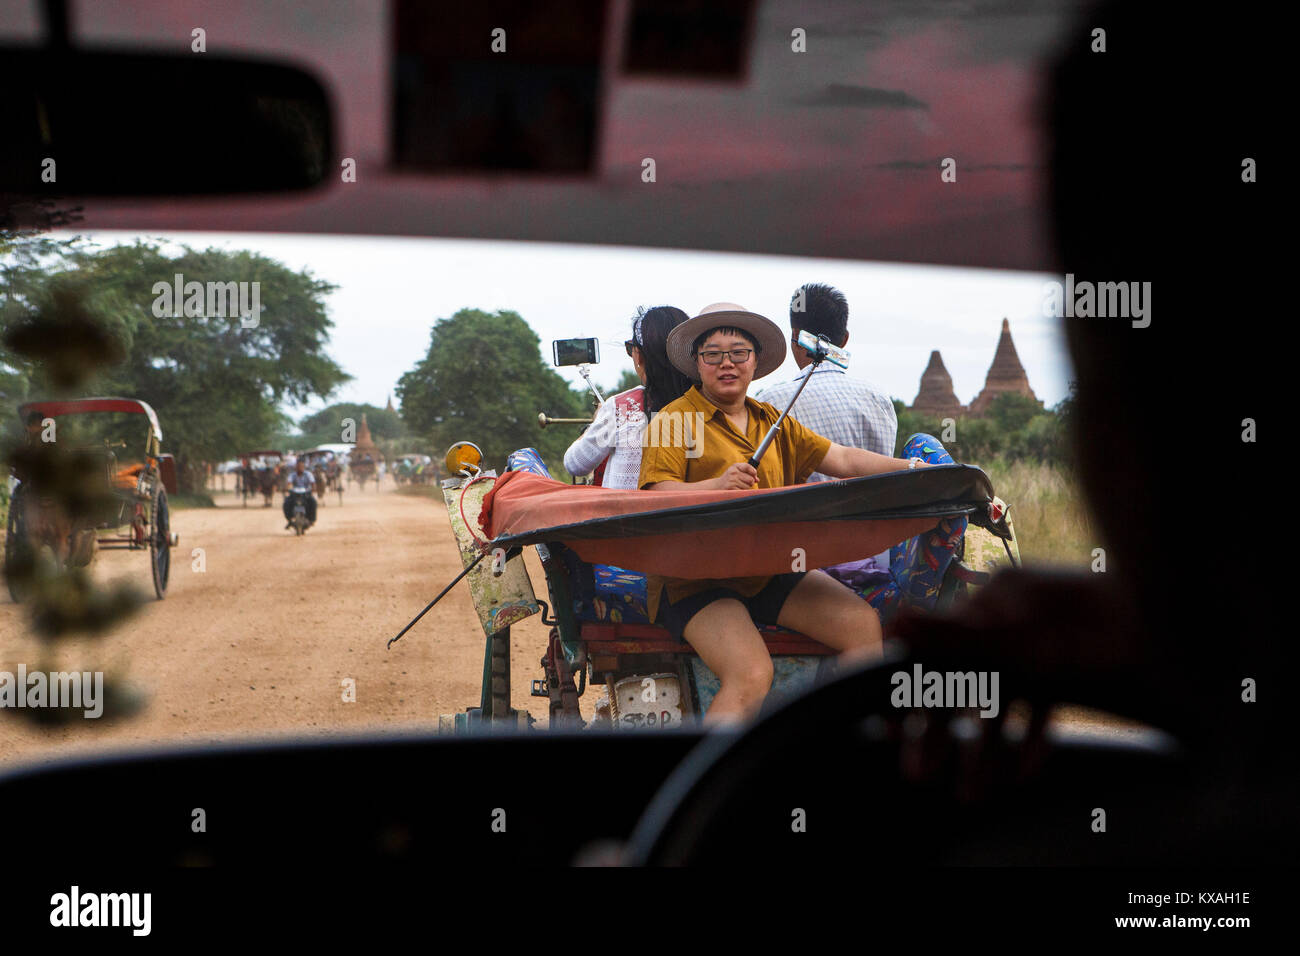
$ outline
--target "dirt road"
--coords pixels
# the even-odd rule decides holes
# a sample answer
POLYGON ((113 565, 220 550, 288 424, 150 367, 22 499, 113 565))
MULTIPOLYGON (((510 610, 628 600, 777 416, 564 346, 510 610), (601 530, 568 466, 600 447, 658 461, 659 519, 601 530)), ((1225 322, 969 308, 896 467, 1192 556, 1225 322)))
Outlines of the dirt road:
MULTIPOLYGON (((71 753, 204 739, 247 739, 271 735, 436 728, 438 714, 458 712, 479 703, 484 639, 465 587, 460 585, 389 651, 384 644, 462 568, 441 500, 398 494, 386 480, 381 492, 348 490, 342 507, 328 496, 315 525, 302 539, 285 530, 280 507, 242 506, 232 494, 214 493, 219 508, 174 511, 171 528, 180 533, 167 599, 154 601, 147 556, 138 552, 100 552, 93 566, 98 579, 127 576, 151 598, 133 621, 104 639, 76 641, 56 658, 62 669, 120 671, 149 698, 143 714, 113 724, 87 719, 71 730, 40 731, 11 712, 0 712, 0 765, 71 753), (356 702, 343 701, 343 679, 355 679, 356 702), (196 548, 203 549, 204 571, 194 570, 196 548)), ((513 704, 546 723, 547 701, 528 695, 531 679, 538 676, 548 630, 536 616, 512 628, 513 704)), ((26 626, 22 610, 0 599, 0 671, 50 669, 26 626)), ((533 582, 544 581, 532 549, 525 554, 533 582)), ((595 696, 590 690, 581 701, 588 716, 595 696)))

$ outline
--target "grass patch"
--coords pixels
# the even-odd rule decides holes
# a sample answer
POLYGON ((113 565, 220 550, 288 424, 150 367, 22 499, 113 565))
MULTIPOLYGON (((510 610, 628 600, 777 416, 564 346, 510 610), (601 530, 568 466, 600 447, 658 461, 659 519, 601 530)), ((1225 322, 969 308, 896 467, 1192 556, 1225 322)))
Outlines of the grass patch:
POLYGON ((1092 550, 1101 545, 1074 474, 1061 466, 1031 461, 1009 461, 995 457, 979 464, 993 483, 997 495, 1008 503, 1023 562, 1039 564, 1048 563, 1084 569, 1092 563, 1092 550))

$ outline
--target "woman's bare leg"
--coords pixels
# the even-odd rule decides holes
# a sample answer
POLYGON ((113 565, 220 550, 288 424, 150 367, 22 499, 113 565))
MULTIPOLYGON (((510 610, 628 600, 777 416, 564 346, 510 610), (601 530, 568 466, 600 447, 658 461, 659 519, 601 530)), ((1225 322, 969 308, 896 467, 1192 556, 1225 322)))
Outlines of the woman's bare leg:
POLYGON ((724 598, 708 605, 691 618, 682 634, 704 663, 720 678, 721 687, 710 706, 704 723, 712 725, 741 722, 755 716, 772 685, 773 665, 765 644, 742 603, 732 598, 724 598))
POLYGON ((840 660, 848 664, 871 663, 883 654, 883 633, 878 614, 872 606, 842 584, 820 570, 814 570, 807 573, 786 599, 777 622, 780 626, 798 631, 840 652, 840 660))

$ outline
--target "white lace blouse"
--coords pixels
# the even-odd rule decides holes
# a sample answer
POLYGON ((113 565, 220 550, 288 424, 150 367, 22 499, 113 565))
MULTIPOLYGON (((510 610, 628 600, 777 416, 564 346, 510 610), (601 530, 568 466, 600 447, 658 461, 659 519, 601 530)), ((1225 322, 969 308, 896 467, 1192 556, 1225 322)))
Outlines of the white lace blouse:
POLYGON ((608 398, 598 409, 593 422, 565 453, 564 466, 573 475, 588 475, 608 457, 601 486, 635 490, 638 486, 643 438, 647 423, 644 407, 644 387, 639 386, 608 398))

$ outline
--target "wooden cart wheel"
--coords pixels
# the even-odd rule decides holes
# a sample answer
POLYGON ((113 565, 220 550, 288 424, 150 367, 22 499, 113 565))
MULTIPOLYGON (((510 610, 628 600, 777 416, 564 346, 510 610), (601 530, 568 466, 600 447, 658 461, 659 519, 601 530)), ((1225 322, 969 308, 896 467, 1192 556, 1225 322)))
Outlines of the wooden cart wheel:
POLYGON ((23 500, 23 489, 20 484, 14 491, 9 503, 4 552, 4 566, 7 585, 12 601, 21 602, 29 591, 22 582, 22 578, 29 578, 34 569, 35 554, 27 537, 23 500))
POLYGON ((170 536, 169 513, 165 489, 160 484, 155 491, 150 511, 149 546, 153 580, 157 599, 164 599, 168 584, 170 568, 170 536))

